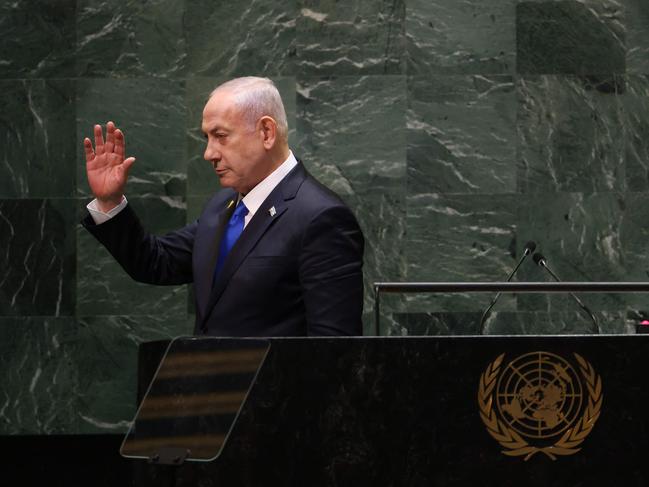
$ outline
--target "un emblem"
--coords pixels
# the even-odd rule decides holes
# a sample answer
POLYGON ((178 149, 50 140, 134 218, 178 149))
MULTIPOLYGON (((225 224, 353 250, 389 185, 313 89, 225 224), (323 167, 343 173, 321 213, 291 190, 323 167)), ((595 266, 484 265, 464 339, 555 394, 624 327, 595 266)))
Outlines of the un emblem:
POLYGON ((478 402, 481 418, 489 433, 504 448, 503 453, 509 456, 523 456, 525 461, 537 453, 543 453, 555 461, 558 456, 578 453, 581 444, 591 431, 600 414, 603 397, 601 379, 587 361, 578 354, 574 354, 577 367, 558 355, 542 351, 523 354, 503 366, 504 353, 495 359, 481 375, 478 391, 478 402))

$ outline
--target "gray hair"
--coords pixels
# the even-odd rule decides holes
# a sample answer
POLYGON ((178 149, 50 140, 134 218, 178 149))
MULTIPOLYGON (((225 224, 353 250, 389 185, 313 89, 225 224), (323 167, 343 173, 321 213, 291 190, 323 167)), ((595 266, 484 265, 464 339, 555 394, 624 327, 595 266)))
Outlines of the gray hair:
POLYGON ((276 121, 279 138, 285 142, 288 140, 288 124, 285 109, 280 94, 272 80, 265 78, 248 76, 232 79, 216 87, 210 94, 210 98, 219 90, 228 90, 233 94, 235 105, 240 109, 245 121, 253 128, 259 119, 264 116, 270 116, 276 121))

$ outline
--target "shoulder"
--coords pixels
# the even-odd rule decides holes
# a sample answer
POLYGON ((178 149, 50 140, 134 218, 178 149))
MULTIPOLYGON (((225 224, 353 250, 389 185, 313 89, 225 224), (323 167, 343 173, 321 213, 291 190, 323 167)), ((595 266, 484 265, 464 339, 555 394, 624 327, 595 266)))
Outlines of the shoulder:
POLYGON ((296 210, 295 215, 304 227, 306 232, 316 238, 322 238, 329 233, 330 229, 338 232, 343 231, 357 236, 358 240, 363 241, 362 232, 358 222, 353 212, 340 196, 320 182, 305 170, 305 178, 296 194, 293 206, 296 210))
POLYGON ((337 208, 350 210, 340 196, 319 181, 312 175, 308 171, 300 161, 300 165, 296 168, 299 172, 298 177, 304 178, 295 193, 295 200, 299 203, 299 207, 305 212, 312 213, 317 213, 330 208, 337 208))

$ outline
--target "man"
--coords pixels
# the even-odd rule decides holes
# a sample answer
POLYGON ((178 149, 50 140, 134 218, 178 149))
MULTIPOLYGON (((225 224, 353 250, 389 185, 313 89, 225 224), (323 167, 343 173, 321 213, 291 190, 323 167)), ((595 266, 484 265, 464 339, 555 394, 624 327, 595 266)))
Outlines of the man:
POLYGON ((206 138, 205 160, 211 162, 223 188, 210 199, 198 220, 179 230, 158 238, 146 232, 123 195, 129 169, 136 159, 125 155, 124 134, 108 121, 105 142, 100 125, 94 127, 95 147, 87 137, 84 141, 88 181, 96 199, 88 205, 90 214, 82 223, 111 253, 131 277, 138 281, 156 284, 194 283, 196 299, 195 333, 223 336, 361 335, 363 236, 354 216, 336 195, 316 181, 290 151, 287 140, 288 128, 282 100, 274 84, 266 78, 246 77, 225 82, 213 91, 203 111, 202 130, 206 138))

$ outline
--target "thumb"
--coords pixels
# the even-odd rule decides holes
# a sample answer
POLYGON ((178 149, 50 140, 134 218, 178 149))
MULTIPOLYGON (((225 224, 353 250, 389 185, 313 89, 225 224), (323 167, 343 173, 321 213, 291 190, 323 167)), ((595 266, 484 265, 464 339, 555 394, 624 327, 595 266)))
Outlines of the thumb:
POLYGON ((131 167, 135 161, 136 160, 134 157, 130 157, 126 159, 125 159, 121 165, 119 167, 124 177, 126 177, 131 167))

